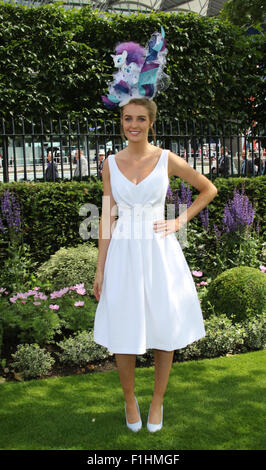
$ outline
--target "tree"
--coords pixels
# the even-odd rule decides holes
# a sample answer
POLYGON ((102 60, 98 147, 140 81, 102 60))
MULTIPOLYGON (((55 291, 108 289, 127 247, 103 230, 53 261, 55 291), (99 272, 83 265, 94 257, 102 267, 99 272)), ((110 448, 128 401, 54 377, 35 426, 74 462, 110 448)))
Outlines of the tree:
POLYGON ((252 26, 257 29, 262 30, 261 26, 265 20, 266 10, 266 4, 265 0, 227 0, 222 9, 219 16, 222 19, 226 19, 235 25, 247 29, 252 26))

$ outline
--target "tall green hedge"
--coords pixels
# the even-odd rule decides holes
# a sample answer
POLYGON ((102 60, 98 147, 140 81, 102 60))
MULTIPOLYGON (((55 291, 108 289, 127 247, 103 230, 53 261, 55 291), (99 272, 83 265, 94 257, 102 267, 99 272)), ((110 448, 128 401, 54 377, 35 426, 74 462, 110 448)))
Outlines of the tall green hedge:
MULTIPOLYGON (((92 215, 89 210, 85 215, 79 216, 80 207, 89 203, 96 205, 101 217, 102 197, 103 185, 101 180, 96 181, 93 177, 90 182, 77 182, 55 183, 51 182, 33 183, 21 182, 0 184, 0 200, 3 196, 5 190, 9 189, 19 202, 23 221, 23 241, 31 246, 31 251, 34 261, 41 262, 45 261, 61 247, 75 246, 83 241, 79 233, 80 224, 92 215)), ((255 178, 225 178, 219 177, 214 180, 218 191, 214 204, 210 203, 212 224, 221 225, 225 205, 233 195, 235 186, 240 192, 243 182, 245 185, 245 193, 256 210, 255 215, 255 224, 260 223, 260 234, 265 233, 266 227, 265 215, 266 193, 265 187, 266 179, 263 175, 255 178)), ((5 255, 5 248, 8 238, 0 230, 0 264, 5 255)), ((171 189, 180 189, 181 178, 170 178, 171 189)), ((192 226, 196 224, 201 231, 202 224, 199 215, 191 221, 192 226)), ((198 195, 198 191, 190 185, 193 199, 198 195)), ((88 239, 98 246, 98 239, 88 239)), ((91 225, 88 225, 88 233, 91 229, 91 225)))
POLYGON ((250 122, 254 119, 262 122, 263 112, 263 81, 264 73, 262 65, 264 39, 262 35, 252 38, 245 36, 239 28, 217 18, 201 17, 193 13, 160 13, 124 15, 109 14, 104 16, 92 10, 90 6, 77 9, 66 9, 61 5, 48 5, 37 7, 27 7, 9 3, 0 2, 0 115, 7 118, 13 116, 38 117, 42 115, 65 116, 72 113, 86 114, 89 118, 116 117, 117 111, 111 112, 105 109, 101 101, 101 95, 107 91, 107 83, 112 77, 114 70, 111 54, 119 41, 135 40, 145 46, 151 34, 163 25, 166 33, 168 55, 166 72, 170 75, 172 83, 168 90, 157 98, 161 119, 174 118, 201 117, 221 120, 236 118, 250 122), (251 96, 256 101, 250 101, 251 96))

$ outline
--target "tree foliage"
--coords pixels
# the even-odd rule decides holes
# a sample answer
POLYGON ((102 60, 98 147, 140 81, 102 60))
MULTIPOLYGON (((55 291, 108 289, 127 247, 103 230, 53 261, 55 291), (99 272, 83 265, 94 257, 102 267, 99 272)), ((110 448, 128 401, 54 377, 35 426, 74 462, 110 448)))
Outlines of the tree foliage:
POLYGON ((224 4, 219 16, 223 19, 226 19, 235 25, 240 26, 246 29, 251 26, 255 27, 257 29, 261 30, 261 26, 265 20, 266 10, 266 5, 265 0, 228 0, 224 4))
POLYGON ((166 72, 171 78, 171 86, 156 99, 160 112, 159 117, 174 119, 178 118, 237 119, 249 121, 261 119, 263 107, 263 81, 264 73, 262 65, 264 37, 254 39, 244 35, 240 29, 218 18, 201 17, 193 13, 160 13, 124 15, 112 14, 102 15, 92 10, 90 6, 79 9, 66 9, 60 4, 28 7, 2 2, 0 8, 0 108, 2 117, 18 116, 33 117, 43 115, 59 116, 78 113, 85 114, 91 119, 116 117, 118 112, 106 110, 101 100, 101 95, 107 93, 107 85, 115 70, 111 56, 118 42, 132 40, 145 45, 151 34, 163 25, 166 33, 168 52, 166 72))

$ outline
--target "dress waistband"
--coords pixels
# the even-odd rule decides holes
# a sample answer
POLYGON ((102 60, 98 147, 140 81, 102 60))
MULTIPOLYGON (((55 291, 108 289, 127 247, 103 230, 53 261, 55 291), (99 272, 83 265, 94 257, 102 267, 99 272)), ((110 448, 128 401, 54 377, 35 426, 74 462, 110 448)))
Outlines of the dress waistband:
POLYGON ((146 239, 151 239, 155 236, 153 228, 153 221, 158 220, 164 219, 164 205, 138 204, 133 205, 135 206, 130 206, 122 204, 118 204, 118 218, 115 232, 113 234, 113 238, 146 239))
POLYGON ((117 204, 118 210, 118 217, 122 219, 130 219, 136 221, 140 219, 150 220, 154 220, 157 218, 164 218, 164 205, 139 204, 137 202, 134 206, 130 206, 125 204, 117 204))

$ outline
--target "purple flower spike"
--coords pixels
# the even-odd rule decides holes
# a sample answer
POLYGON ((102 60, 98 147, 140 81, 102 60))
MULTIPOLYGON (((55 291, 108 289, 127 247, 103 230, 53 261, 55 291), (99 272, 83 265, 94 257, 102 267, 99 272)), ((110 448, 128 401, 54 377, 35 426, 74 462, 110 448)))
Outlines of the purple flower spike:
POLYGON ((184 183, 185 182, 182 182, 180 192, 181 190, 180 198, 177 200, 179 200, 179 204, 187 204, 188 208, 192 203, 192 194, 190 189, 188 185, 187 188, 184 183))
POLYGON ((171 201, 171 200, 173 197, 173 193, 171 189, 170 184, 169 184, 166 197, 167 199, 167 201, 171 201))
POLYGON ((226 205, 224 210, 223 223, 223 230, 228 233, 231 232, 241 231, 247 227, 252 225, 254 219, 255 211, 252 205, 249 201, 248 196, 244 195, 244 188, 240 194, 235 187, 233 200, 229 201, 226 205))
POLYGON ((202 223, 204 227, 207 232, 209 231, 209 218, 208 207, 207 207, 200 212, 200 216, 202 221, 202 223))
POLYGON ((2 199, 1 200, 1 205, 2 219, 0 216, 0 230, 5 232, 6 228, 4 225, 4 220, 6 221, 7 227, 15 230, 15 232, 19 232, 21 225, 21 216, 19 203, 16 200, 12 193, 9 192, 9 190, 6 190, 2 199))

